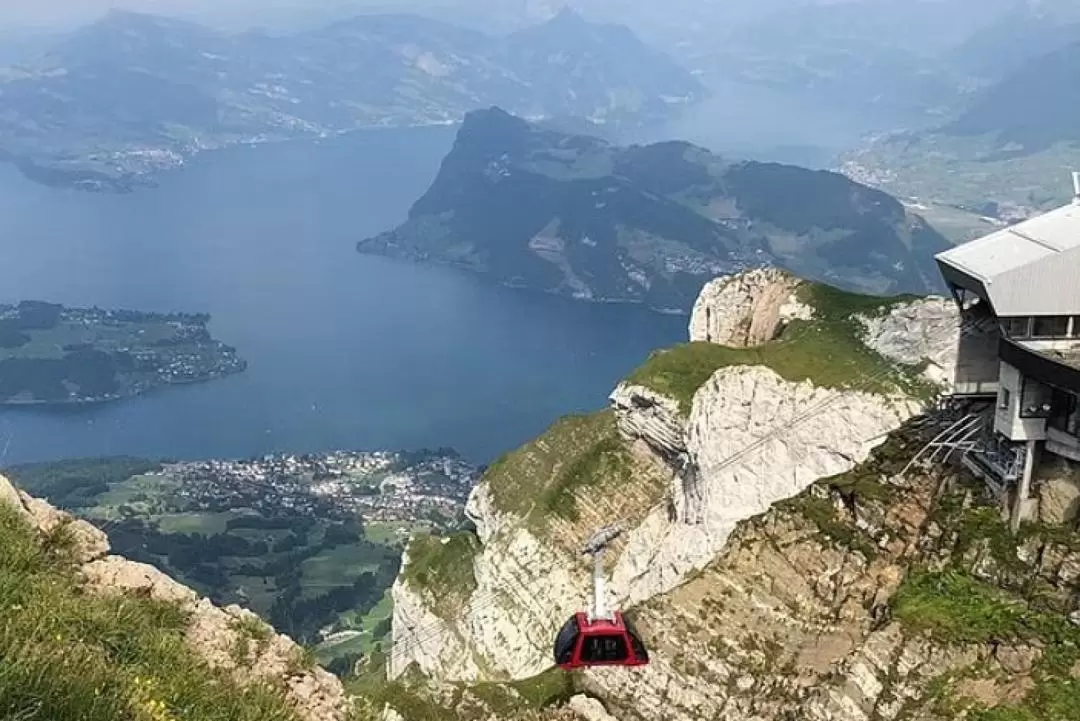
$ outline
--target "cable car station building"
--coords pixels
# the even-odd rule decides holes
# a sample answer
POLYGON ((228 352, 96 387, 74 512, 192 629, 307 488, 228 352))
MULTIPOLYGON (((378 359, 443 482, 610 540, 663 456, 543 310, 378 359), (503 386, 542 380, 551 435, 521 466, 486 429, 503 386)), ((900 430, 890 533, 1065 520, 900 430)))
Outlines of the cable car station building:
POLYGON ((957 396, 994 398, 995 409, 988 415, 982 441, 964 455, 963 464, 978 475, 1008 504, 1013 527, 1039 515, 1039 498, 1035 484, 1040 466, 1050 463, 1075 470, 1080 479, 1080 458, 1080 178, 1076 178, 1077 196, 1072 204, 959 246, 936 256, 939 268, 961 310, 962 328, 955 391, 957 396))

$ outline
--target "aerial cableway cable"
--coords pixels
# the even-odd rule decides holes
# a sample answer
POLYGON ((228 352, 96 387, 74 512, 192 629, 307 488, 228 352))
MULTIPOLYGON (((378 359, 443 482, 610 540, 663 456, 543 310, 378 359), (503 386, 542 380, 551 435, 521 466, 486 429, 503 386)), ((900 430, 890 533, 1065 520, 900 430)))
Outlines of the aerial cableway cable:
MULTIPOLYGON (((772 429, 760 438, 732 454, 713 467, 714 472, 724 470, 744 460, 750 455, 763 449, 768 443, 781 437, 794 428, 823 413, 844 398, 844 394, 837 394, 814 404, 791 419, 772 429)), ((391 652, 395 657, 402 655, 409 656, 411 652, 442 633, 447 623, 440 620, 412 629, 410 638, 401 643, 392 645, 391 652)), ((849 392, 865 392, 879 382, 894 374, 894 368, 886 367, 876 372, 856 374, 858 382, 844 389, 849 392)), ((469 607, 473 614, 495 605, 500 596, 500 592, 486 592, 476 595, 469 607)), ((958 342, 967 336, 986 331, 986 324, 993 319, 981 318, 968 321, 959 326, 958 342)), ((646 516, 667 506, 670 499, 664 498, 643 512, 646 516)), ((882 434, 878 433, 860 442, 864 444, 880 438, 882 434)), ((379 673, 376 668, 360 676, 364 678, 379 673)))
MULTIPOLYGON (((760 438, 729 456, 713 467, 714 472, 724 470, 739 462, 797 426, 822 413, 840 401, 844 395, 837 394, 815 404, 793 418, 774 428, 760 438)), ((426 643, 442 634, 449 622, 438 619, 411 629, 409 638, 400 643, 391 643, 388 658, 408 657, 426 643)), ((468 608, 474 614, 494 607, 507 592, 516 597, 517 593, 504 591, 489 591, 472 596, 468 608)), ((850 392, 862 392, 894 373, 893 369, 887 367, 875 373, 861 375, 860 382, 845 389, 850 392)), ((987 319, 975 319, 960 326, 959 339, 984 329, 987 319)), ((272 490, 283 498, 293 497, 297 498, 306 497, 299 494, 282 494, 271 484, 234 478, 233 481, 262 489, 272 490)), ((644 511, 644 516, 668 506, 669 499, 665 498, 644 511)), ((379 674, 381 669, 373 669, 360 675, 358 679, 367 679, 379 674)), ((862 443, 871 442, 882 435, 877 434, 862 443)), ((105 527, 120 520, 107 521, 105 527)), ((520 562, 513 559, 519 566, 520 562)))

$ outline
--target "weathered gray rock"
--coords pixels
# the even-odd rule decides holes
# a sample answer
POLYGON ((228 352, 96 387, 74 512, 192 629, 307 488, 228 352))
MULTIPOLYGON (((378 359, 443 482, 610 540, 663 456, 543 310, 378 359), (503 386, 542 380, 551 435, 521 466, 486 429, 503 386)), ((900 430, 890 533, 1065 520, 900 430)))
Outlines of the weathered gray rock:
POLYGON ((1062 525, 1074 522, 1080 515, 1080 464, 1075 463, 1055 456, 1048 456, 1040 466, 1036 483, 1039 521, 1051 524, 1062 525))
MULTIPOLYGON (((620 511, 609 508, 582 522, 595 526, 632 517, 623 540, 610 554, 609 601, 625 607, 639 604, 676 589, 718 556, 738 523, 767 511, 772 504, 795 496, 819 479, 848 471, 863 460, 887 435, 923 408, 912 398, 815 387, 811 382, 790 383, 766 367, 732 367, 719 370, 695 393, 688 419, 674 400, 642 386, 622 384, 610 396, 620 432, 668 484, 664 496, 620 511)), ((450 619, 434 615, 431 602, 399 580, 394 589, 392 675, 401 674, 411 663, 440 680, 479 680, 494 674, 523 679, 550 667, 551 640, 567 617, 587 604, 590 576, 576 549, 567 547, 566 538, 580 538, 584 528, 556 525, 541 535, 520 517, 499 513, 484 482, 472 492, 467 508, 482 545, 472 564, 477 587, 469 603, 450 619)), ((760 270, 712 282, 696 305, 692 338, 743 345, 768 341, 785 321, 810 317, 811 310, 797 302, 797 281, 781 271, 760 270)), ((670 689, 674 672, 658 659, 634 682, 670 689)), ((678 673, 681 692, 704 709, 714 683, 692 682, 678 673)), ((619 493, 631 495, 647 484, 640 478, 619 493)), ((882 522, 863 513, 863 523, 882 522)), ((625 502, 621 498, 604 500, 611 505, 625 502)))
MULTIPOLYGON (((887 358, 910 365, 928 364, 925 373, 927 379, 951 388, 955 381, 960 348, 962 322, 955 302, 941 297, 928 297, 893 307, 883 315, 870 317, 860 316, 859 320, 866 328, 865 344, 887 358)), ((969 336, 975 330, 968 330, 969 336)))
POLYGON ((795 291, 802 282, 785 271, 773 268, 762 268, 756 270, 715 279, 704 287, 693 309, 689 332, 691 342, 706 342, 735 347, 748 347, 758 345, 773 339, 785 324, 796 318, 805 319, 812 317, 812 309, 798 301, 795 291))
POLYGON ((152 566, 136 562, 117 556, 108 556, 85 565, 80 569, 88 591, 100 595, 115 595, 132 594, 169 603, 174 603, 186 610, 191 610, 197 602, 199 597, 193 590, 181 584, 152 566))
POLYGON ((595 699, 581 694, 571 697, 568 703, 568 708, 576 714, 584 721, 619 721, 617 718, 608 713, 601 702, 595 699))
POLYGON ((622 434, 627 438, 644 440, 656 453, 672 462, 677 462, 686 456, 686 424, 680 413, 677 401, 642 386, 621 383, 611 395, 609 400, 617 415, 617 423, 622 434))
POLYGON ((107 537, 103 532, 87 522, 77 519, 55 508, 46 502, 32 497, 17 489, 4 477, 0 475, 0 502, 14 509, 33 527, 43 534, 52 534, 62 529, 71 544, 71 550, 74 560, 78 563, 86 563, 105 556, 110 549, 107 537))

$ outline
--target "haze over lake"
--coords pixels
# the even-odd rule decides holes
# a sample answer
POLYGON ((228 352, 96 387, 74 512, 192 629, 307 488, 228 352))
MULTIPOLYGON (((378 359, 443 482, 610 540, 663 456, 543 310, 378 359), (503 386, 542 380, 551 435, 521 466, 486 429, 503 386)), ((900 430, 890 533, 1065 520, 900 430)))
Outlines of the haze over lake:
POLYGON ((0 303, 35 298, 74 305, 211 312, 213 335, 237 347, 250 364, 246 373, 205 384, 172 388, 101 407, 52 410, 0 410, 0 450, 7 462, 118 454, 173 458, 244 457, 272 452, 452 446, 481 463, 532 438, 560 415, 602 407, 608 390, 652 350, 685 340, 686 319, 658 315, 637 307, 594 305, 496 287, 461 272, 394 262, 355 253, 355 240, 395 225, 427 186, 453 141, 453 128, 364 132, 318 143, 304 142, 222 151, 198 157, 186 169, 162 176, 159 187, 124 195, 93 194, 49 188, 30 182, 9 165, 0 165, 0 303))

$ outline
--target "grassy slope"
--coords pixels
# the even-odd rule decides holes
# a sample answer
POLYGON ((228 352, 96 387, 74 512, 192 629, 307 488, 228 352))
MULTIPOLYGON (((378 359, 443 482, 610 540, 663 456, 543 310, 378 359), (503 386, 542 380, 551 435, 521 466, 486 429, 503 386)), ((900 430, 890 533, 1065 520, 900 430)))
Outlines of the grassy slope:
POLYGON ((632 462, 618 432, 613 411, 606 410, 591 414, 566 417, 556 422, 541 436, 517 450, 502 457, 492 464, 482 481, 487 484, 496 508, 523 517, 531 528, 542 531, 554 517, 573 522, 579 519, 578 493, 587 489, 599 493, 605 488, 614 488, 631 481, 632 462))
POLYGON ((211 670, 188 648, 184 640, 185 619, 176 607, 144 599, 125 598, 109 599, 86 597, 80 592, 67 556, 63 533, 41 540, 12 510, 2 506, 0 516, 0 605, 5 609, 0 619, 0 718, 99 721, 145 720, 150 721, 290 721, 296 718, 277 691, 266 688, 239 688, 222 674, 211 670))
POLYGON ((810 381, 825 388, 852 389, 884 394, 900 391, 923 396, 931 390, 911 372, 901 369, 860 342, 861 327, 852 316, 881 314, 898 303, 913 300, 912 296, 885 298, 847 293, 824 285, 806 284, 799 291, 801 301, 815 308, 815 318, 810 321, 795 321, 786 328, 778 339, 754 348, 730 348, 709 343, 691 343, 653 354, 646 363, 629 376, 627 382, 647 387, 677 400, 684 415, 689 415, 694 394, 720 368, 735 366, 766 366, 788 381, 810 381))
POLYGON ((878 171, 888 171, 890 177, 879 185, 886 191, 902 197, 915 197, 923 201, 977 208, 990 201, 1008 202, 1045 209, 1068 202, 1070 190, 1068 171, 1073 167, 1080 167, 1080 148, 1064 143, 1031 154, 1003 155, 999 153, 1000 143, 990 136, 961 137, 931 134, 922 136, 910 145, 906 139, 880 143, 853 155, 855 162, 878 171))
POLYGON ((401 574, 402 580, 413 588, 422 589, 429 595, 435 612, 443 618, 452 618, 476 589, 476 581, 473 572, 473 560, 480 547, 479 541, 472 533, 462 532, 449 537, 424 536, 416 538, 409 546, 407 565, 403 567, 401 574))
POLYGON ((508 721, 537 718, 534 714, 567 701, 576 691, 574 676, 557 669, 553 669, 533 678, 507 683, 483 683, 471 686, 459 685, 436 690, 428 685, 420 678, 408 678, 395 682, 387 682, 368 677, 355 679, 347 685, 349 691, 364 697, 369 707, 367 713, 361 710, 360 721, 376 721, 384 705, 389 704, 407 721, 508 721))
MULTIPOLYGON (((176 546, 168 546, 168 553, 147 552, 136 560, 152 563, 173 577, 221 603, 240 603, 270 620, 275 602, 294 585, 299 591, 297 598, 302 601, 351 585, 365 572, 377 572, 382 564, 387 564, 405 542, 391 530, 399 524, 380 524, 362 541, 316 552, 315 545, 322 537, 325 524, 316 524, 306 533, 300 526, 301 519, 290 529, 226 528, 228 520, 262 514, 241 507, 219 512, 188 510, 188 501, 176 493, 178 483, 168 476, 139 475, 159 470, 161 463, 120 457, 76 460, 28 465, 12 469, 11 477, 31 492, 72 509, 85 518, 109 523, 115 544, 121 508, 166 537, 178 534, 197 534, 266 543, 269 548, 289 535, 296 535, 300 544, 281 554, 272 551, 259 555, 226 555, 206 560, 206 564, 222 572, 223 583, 211 583, 174 564, 176 546), (288 584, 279 587, 280 569, 249 575, 252 569, 269 568, 275 561, 292 558, 288 584)), ((370 610, 368 601, 336 617, 347 626, 349 619, 370 610)), ((325 662, 356 649, 343 645, 322 656, 325 662)), ((127 547, 126 555, 139 556, 127 547)), ((371 629, 381 618, 364 627, 371 629)))
MULTIPOLYGON (((591 529, 600 525, 593 508, 587 512, 583 501, 590 498, 605 498, 604 509, 618 518, 630 517, 655 503, 662 495, 669 479, 656 470, 638 464, 618 432, 613 411, 607 410, 587 415, 566 417, 556 422, 542 435, 492 464, 482 480, 489 490, 493 504, 499 511, 523 519, 526 527, 539 537, 558 543, 578 543, 579 539, 552 535, 553 524, 574 524, 591 529)), ((473 533, 465 532, 446 538, 431 537, 414 540, 410 547, 410 561, 402 573, 406 583, 432 600, 436 614, 450 619, 477 587, 471 563, 481 547, 473 533)))

